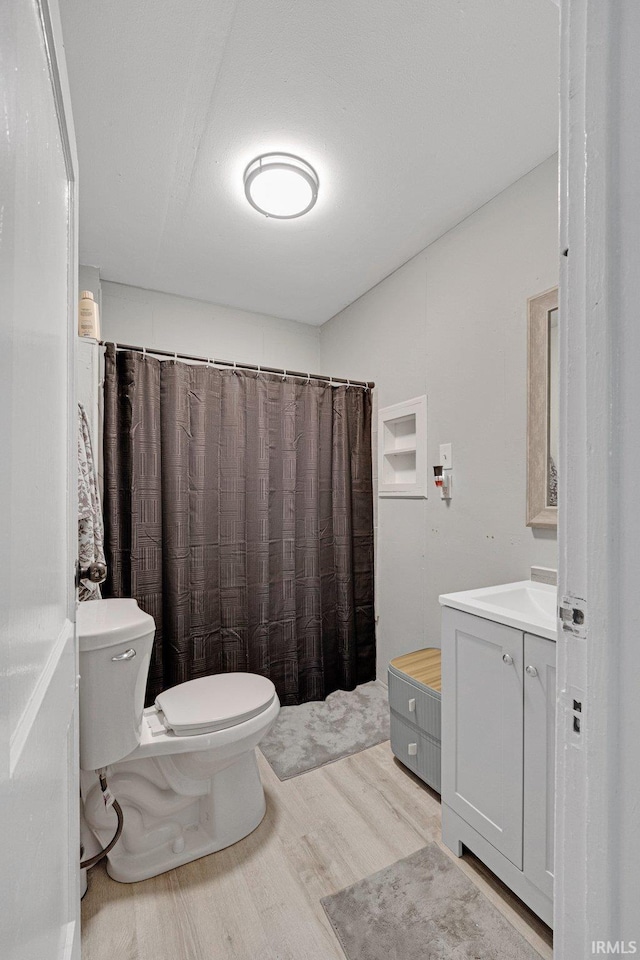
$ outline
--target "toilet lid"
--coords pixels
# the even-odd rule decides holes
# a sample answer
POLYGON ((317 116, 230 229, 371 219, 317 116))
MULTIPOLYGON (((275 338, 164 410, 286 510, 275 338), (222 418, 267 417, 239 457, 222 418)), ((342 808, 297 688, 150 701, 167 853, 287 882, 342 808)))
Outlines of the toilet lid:
POLYGON ((167 726, 179 735, 187 736, 210 732, 234 726, 260 714, 270 706, 276 695, 275 687, 270 680, 262 676, 248 673, 227 673, 190 680, 164 691, 156 697, 155 704, 162 711, 167 726))

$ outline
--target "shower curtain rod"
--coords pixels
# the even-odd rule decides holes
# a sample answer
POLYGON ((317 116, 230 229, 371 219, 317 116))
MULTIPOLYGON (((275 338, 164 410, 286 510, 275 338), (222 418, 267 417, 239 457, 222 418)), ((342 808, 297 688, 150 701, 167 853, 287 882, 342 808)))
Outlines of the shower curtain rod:
POLYGON ((235 369, 247 370, 325 382, 331 384, 345 384, 349 386, 359 386, 371 389, 375 387, 375 383, 313 374, 286 369, 217 359, 210 357, 198 356, 171 351, 143 347, 100 340, 100 347, 112 342, 116 350, 123 350, 168 357, 175 359, 187 360, 235 369))

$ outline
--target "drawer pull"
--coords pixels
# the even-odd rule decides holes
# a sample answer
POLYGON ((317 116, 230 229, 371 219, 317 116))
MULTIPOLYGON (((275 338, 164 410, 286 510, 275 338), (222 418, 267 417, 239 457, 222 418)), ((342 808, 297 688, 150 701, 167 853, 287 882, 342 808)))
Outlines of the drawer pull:
POLYGON ((409 712, 415 712, 416 705, 416 701, 415 698, 410 698, 408 701, 408 706, 409 712))
POLYGON ((416 756, 417 754, 417 743, 409 743, 408 746, 408 755, 411 756, 416 756))

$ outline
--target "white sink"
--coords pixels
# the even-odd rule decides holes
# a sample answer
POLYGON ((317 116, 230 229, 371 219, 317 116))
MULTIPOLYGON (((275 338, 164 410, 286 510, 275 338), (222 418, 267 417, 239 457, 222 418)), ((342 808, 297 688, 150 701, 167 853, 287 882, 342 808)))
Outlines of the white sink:
POLYGON ((457 609, 550 639, 556 640, 556 624, 557 590, 555 586, 529 580, 443 595, 439 597, 440 604, 457 609))

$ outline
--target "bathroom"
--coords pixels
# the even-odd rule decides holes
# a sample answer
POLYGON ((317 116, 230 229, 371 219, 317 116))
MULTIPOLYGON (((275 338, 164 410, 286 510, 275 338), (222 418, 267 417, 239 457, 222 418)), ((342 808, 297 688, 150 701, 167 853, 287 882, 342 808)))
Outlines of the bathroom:
MULTIPOLYGON (((7 611, 7 808, 11 824, 1 885, 8 960, 302 957, 312 960, 587 957, 595 943, 635 944, 632 847, 624 864, 613 837, 632 812, 605 793, 605 703, 628 710, 632 700, 616 693, 633 675, 635 648, 621 647, 621 675, 603 675, 586 627, 601 625, 593 579, 588 618, 580 557, 593 548, 600 519, 582 485, 590 442, 609 443, 568 357, 588 363, 604 349, 595 332, 562 322, 580 313, 579 279, 567 254, 584 239, 560 183, 585 183, 569 149, 568 43, 582 50, 578 26, 560 42, 562 16, 577 0, 315 3, 305 0, 129 1, 87 5, 75 0, 10 0, 5 59, 23 83, 8 83, 15 211, 9 218, 11 278, 2 297, 13 309, 5 353, 8 465, 4 474, 7 611), (617 811, 606 852, 592 829, 604 807, 617 811), (620 898, 587 911, 607 877, 620 898), (603 863, 599 881, 583 887, 578 865, 603 863)), ((636 775, 616 754, 619 783, 636 775)), ((618 482, 593 470, 587 482, 618 482)))

